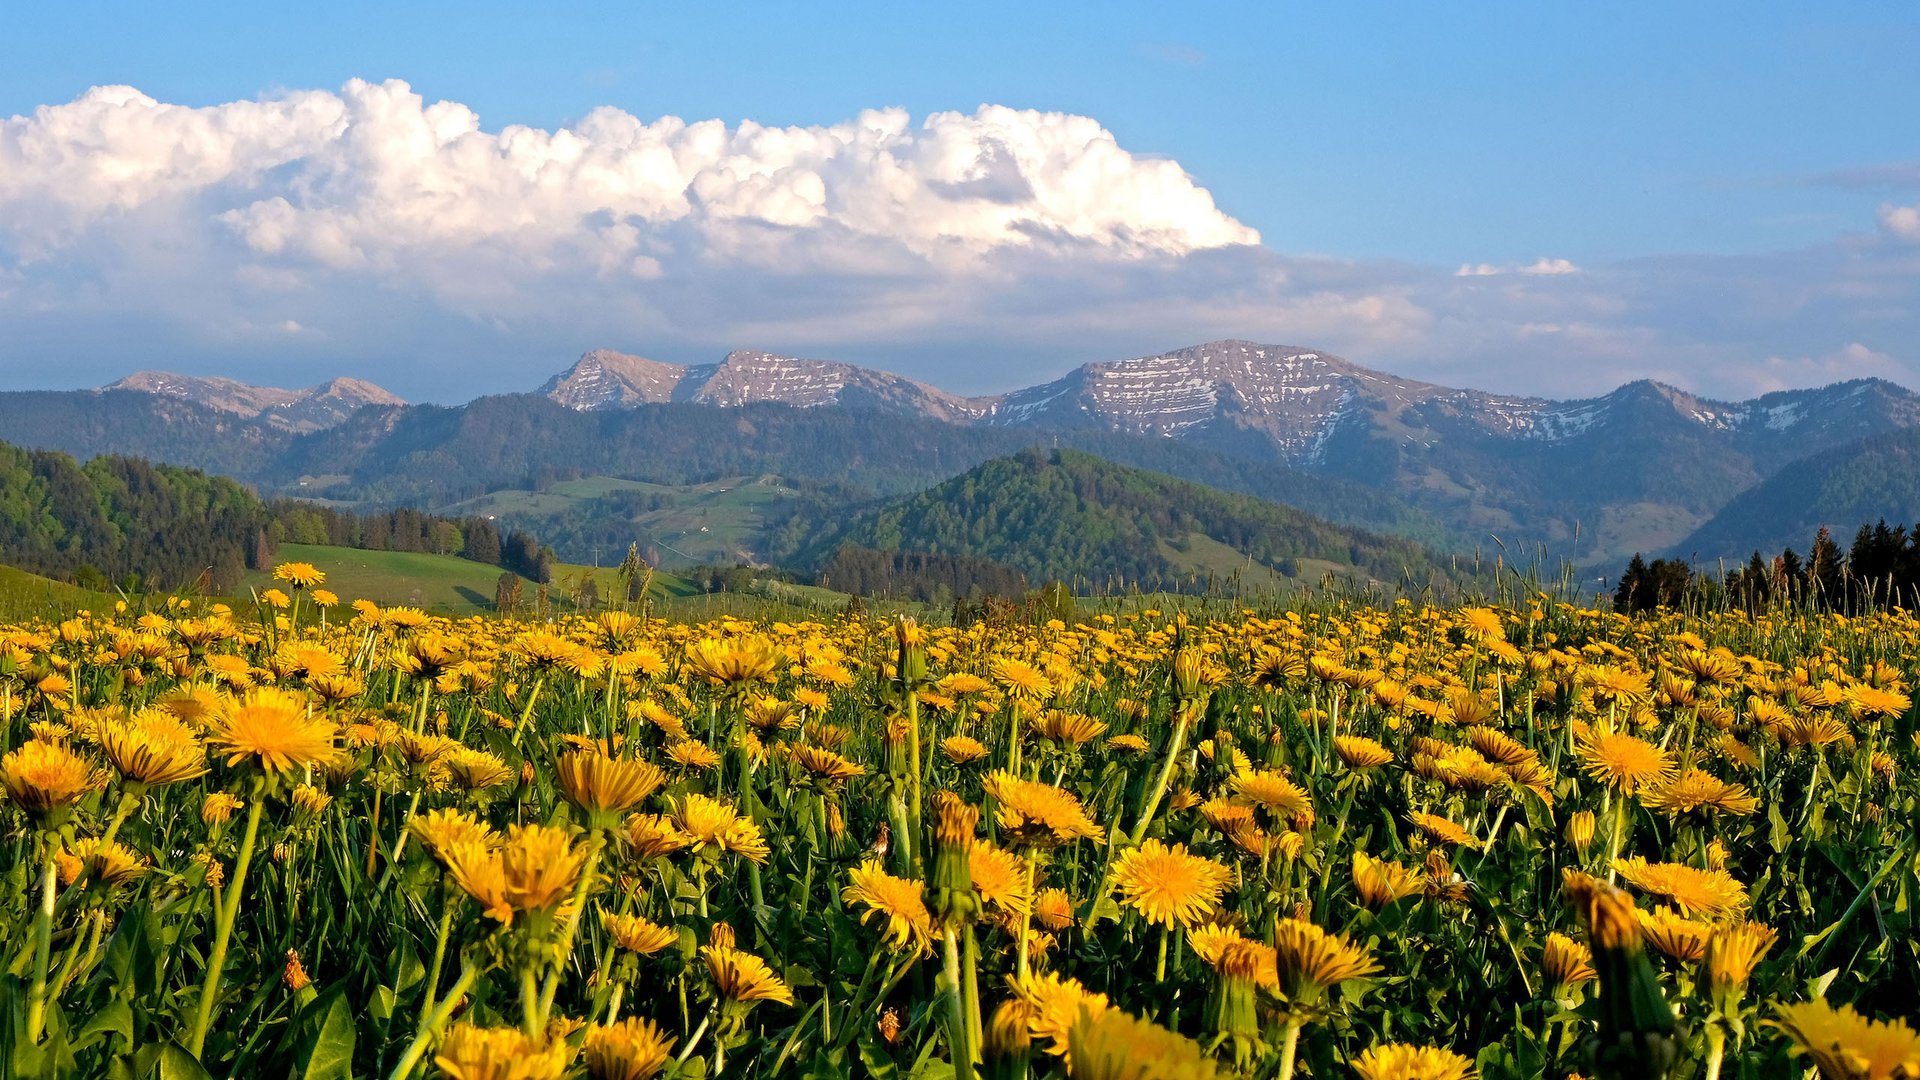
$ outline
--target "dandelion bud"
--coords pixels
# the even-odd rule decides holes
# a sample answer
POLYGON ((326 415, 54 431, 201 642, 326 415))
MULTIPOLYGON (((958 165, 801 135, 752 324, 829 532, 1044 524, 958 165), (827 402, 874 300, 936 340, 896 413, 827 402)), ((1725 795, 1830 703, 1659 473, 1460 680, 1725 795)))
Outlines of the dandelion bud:
POLYGON ((730 924, 725 922, 717 922, 710 928, 709 937, 709 945, 716 949, 732 949, 737 947, 737 936, 730 924))
POLYGON ((846 827, 844 810, 837 800, 827 803, 827 828, 830 839, 837 841, 843 839, 846 834, 846 827))
POLYGON ((1724 844, 1717 838, 1709 843, 1706 853, 1708 869, 1721 872, 1725 869, 1729 853, 1724 844))
POLYGON ((936 918, 948 926, 968 921, 978 912, 980 904, 973 886, 970 858, 980 811, 949 791, 939 791, 933 796, 935 845, 929 880, 930 908, 936 918))
POLYGON ((1653 966, 1643 947, 1643 928, 1633 901, 1624 891, 1576 870, 1563 873, 1566 895, 1588 924, 1594 966, 1600 981, 1596 1033, 1589 1039, 1596 1072, 1605 1075, 1634 1076, 1666 1076, 1678 1053, 1675 1016, 1666 1001, 1653 966))
POLYGON ((915 690, 927 682, 926 632, 913 618, 900 618, 895 627, 898 646, 897 666, 899 679, 903 688, 909 691, 915 690))
POLYGON ((1191 702, 1199 699, 1204 694, 1204 658, 1198 650, 1190 647, 1183 647, 1176 651, 1171 662, 1171 674, 1172 686, 1175 697, 1183 702, 1191 702))
POLYGON ((1586 857, 1593 843, 1596 829, 1596 818, 1592 811, 1582 810, 1571 815, 1566 826, 1566 837, 1583 859, 1586 857))
POLYGON ((1260 1025, 1256 1007, 1256 986, 1276 979, 1274 949, 1261 943, 1242 939, 1227 942, 1212 959, 1217 979, 1209 1004, 1209 1018, 1214 1032, 1234 1042, 1236 1063, 1242 1065, 1250 1061, 1260 1045, 1260 1025))

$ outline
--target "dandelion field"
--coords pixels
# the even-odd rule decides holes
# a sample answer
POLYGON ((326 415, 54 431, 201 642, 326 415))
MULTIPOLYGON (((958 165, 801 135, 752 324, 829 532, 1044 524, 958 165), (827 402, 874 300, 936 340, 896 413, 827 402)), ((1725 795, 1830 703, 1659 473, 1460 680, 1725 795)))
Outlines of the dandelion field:
POLYGON ((1522 594, 1507 607, 1323 606, 1202 621, 1159 612, 948 628, 877 619, 679 624, 618 610, 546 624, 340 604, 315 567, 290 563, 260 604, 217 609, 186 601, 0 626, 0 709, 5 738, 4 1073, 20 1077, 591 1078, 710 1077, 1422 1078, 1920 1076, 1920 945, 1915 934, 1919 621, 1904 613, 1615 616, 1522 594))

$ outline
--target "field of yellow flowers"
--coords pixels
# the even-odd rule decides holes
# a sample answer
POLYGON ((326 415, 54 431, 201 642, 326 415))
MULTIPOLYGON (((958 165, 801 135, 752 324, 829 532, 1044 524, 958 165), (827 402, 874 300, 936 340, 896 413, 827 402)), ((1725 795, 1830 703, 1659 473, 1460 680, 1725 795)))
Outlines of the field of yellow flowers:
POLYGON ((341 605, 316 567, 289 563, 257 604, 182 601, 0 628, 0 718, 5 721, 4 1074, 17 1077, 591 1078, 712 1077, 1428 1078, 1920 1077, 1920 956, 1915 709, 1920 622, 1905 614, 1621 617, 1524 596, 1512 607, 1341 606, 1198 621, 1158 612, 952 629, 873 619, 678 625, 619 610, 547 624, 341 605))

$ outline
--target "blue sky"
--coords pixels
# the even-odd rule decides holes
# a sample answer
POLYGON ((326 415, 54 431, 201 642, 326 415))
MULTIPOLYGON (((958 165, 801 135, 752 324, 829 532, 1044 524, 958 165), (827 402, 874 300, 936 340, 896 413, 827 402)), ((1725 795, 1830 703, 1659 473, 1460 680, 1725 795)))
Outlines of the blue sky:
MULTIPOLYGON (((251 5, 89 5, 81 15, 46 4, 13 11, 0 52, 0 117, 17 116, 15 158, 0 135, 0 170, 41 168, 17 146, 60 137, 97 150, 100 128, 31 126, 36 109, 72 104, 93 85, 131 85, 156 103, 205 109, 398 79, 423 100, 464 104, 487 137, 515 124, 551 133, 610 105, 645 124, 663 116, 814 130, 850 123, 866 109, 903 108, 913 129, 934 113, 973 115, 982 104, 1090 118, 1134 161, 1174 160, 1226 220, 1259 233, 1249 251, 1191 215, 1172 225, 1177 238, 1137 244, 1144 187, 1081 228, 1057 200, 1023 227, 1074 233, 1047 252, 970 232, 968 257, 884 252, 884 223, 853 252, 809 241, 793 271, 790 237, 662 238, 685 223, 642 214, 647 267, 638 284, 537 269, 581 258, 582 248, 552 239, 496 265, 444 247, 336 255, 265 240, 257 203, 280 197, 310 223, 355 197, 342 161, 308 154, 143 201, 78 208, 57 237, 46 230, 44 201, 72 179, 49 171, 42 191, 0 188, 0 315, 22 331, 0 347, 0 385, 113 375, 102 359, 47 367, 51 354, 119 355, 245 377, 296 375, 324 362, 419 397, 460 398, 438 382, 457 369, 479 390, 520 389, 593 344, 693 361, 733 344, 848 357, 967 390, 998 389, 1094 357, 1150 352, 1200 337, 1253 336, 1322 345, 1403 373, 1545 394, 1591 393, 1645 375, 1730 395, 1860 373, 1920 382, 1910 316, 1920 224, 1900 215, 1920 199, 1919 18, 1908 5, 1622 5, 974 4, 934 12, 893 5, 733 5, 333 5, 279 13, 251 5), (575 297, 604 289, 594 314, 541 319, 534 296, 575 297), (199 284, 171 290, 156 252, 185 248, 199 284), (285 338, 208 329, 297 325, 285 338), (1567 274, 1517 274, 1540 260, 1564 260, 1567 274), (460 266, 488 283, 440 281, 460 266), (1154 312, 1114 324, 1113 307, 1154 312), (875 329, 875 311, 912 312, 875 329), (945 312, 933 295, 969 298, 945 312)), ((617 214, 577 197, 527 213, 617 214)), ((829 205, 851 200, 835 177, 823 169, 829 205)))

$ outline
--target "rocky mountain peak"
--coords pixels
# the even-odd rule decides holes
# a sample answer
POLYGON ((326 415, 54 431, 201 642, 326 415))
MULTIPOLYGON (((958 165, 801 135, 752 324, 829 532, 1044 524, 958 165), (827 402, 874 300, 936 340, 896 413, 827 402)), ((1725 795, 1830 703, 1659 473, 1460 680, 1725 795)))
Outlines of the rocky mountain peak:
POLYGON ((104 391, 126 391, 184 400, 249 419, 258 419, 286 431, 305 432, 331 427, 362 407, 406 405, 406 400, 366 380, 342 377, 311 387, 296 390, 253 385, 229 378, 194 376, 152 370, 135 373, 100 389, 104 391))

